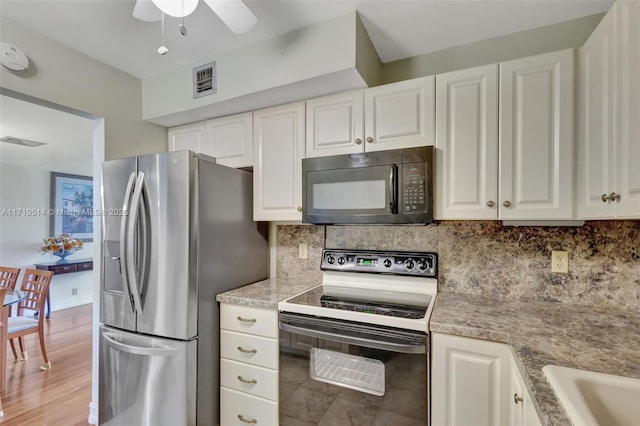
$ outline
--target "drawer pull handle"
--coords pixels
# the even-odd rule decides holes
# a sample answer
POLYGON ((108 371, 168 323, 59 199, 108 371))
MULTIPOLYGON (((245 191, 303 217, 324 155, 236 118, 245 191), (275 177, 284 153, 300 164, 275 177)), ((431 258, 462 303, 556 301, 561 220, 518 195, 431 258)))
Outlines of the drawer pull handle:
POLYGON ((238 375, 237 378, 240 382, 248 384, 257 384, 257 380, 254 379, 250 380, 244 379, 242 376, 238 375))
POLYGON ((243 347, 239 346, 238 345, 237 350, 244 353, 248 353, 253 354, 257 353, 257 350, 255 349, 244 349, 243 347))
POLYGON ((252 424, 256 424, 258 423, 256 419, 248 419, 244 418, 241 414, 238 414, 237 416, 239 420, 245 423, 252 424))
POLYGON ((237 316, 237 319, 242 322, 253 323, 257 322, 258 321, 254 318, 249 319, 241 317, 242 316, 237 316))

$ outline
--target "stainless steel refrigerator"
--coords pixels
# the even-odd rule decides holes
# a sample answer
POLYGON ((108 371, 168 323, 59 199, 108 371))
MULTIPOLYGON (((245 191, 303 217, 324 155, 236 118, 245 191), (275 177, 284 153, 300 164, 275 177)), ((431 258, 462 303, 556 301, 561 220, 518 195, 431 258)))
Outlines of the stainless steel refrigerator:
POLYGON ((219 308, 215 300, 216 294, 267 278, 268 254, 266 224, 252 221, 252 176, 250 172, 218 165, 214 159, 187 151, 179 151, 108 161, 102 166, 103 238, 103 263, 100 298, 99 425, 171 425, 216 425, 219 420, 219 308))

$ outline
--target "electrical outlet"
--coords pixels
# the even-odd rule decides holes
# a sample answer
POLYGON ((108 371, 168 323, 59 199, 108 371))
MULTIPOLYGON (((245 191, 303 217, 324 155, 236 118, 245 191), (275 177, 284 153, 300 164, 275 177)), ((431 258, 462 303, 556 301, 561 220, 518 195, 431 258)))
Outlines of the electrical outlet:
POLYGON ((551 258, 552 262, 551 269, 552 272, 561 273, 568 273, 568 251, 552 251, 552 255, 551 258))
POLYGON ((76 288, 72 288, 72 296, 73 296, 77 295, 78 291, 78 289, 76 288))
POLYGON ((299 246, 299 259, 307 259, 307 244, 303 243, 300 243, 299 246))

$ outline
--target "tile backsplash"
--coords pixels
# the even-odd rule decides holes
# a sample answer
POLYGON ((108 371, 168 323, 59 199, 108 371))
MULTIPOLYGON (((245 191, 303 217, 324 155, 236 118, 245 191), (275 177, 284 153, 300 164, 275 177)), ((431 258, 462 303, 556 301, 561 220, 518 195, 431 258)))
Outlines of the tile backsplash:
POLYGON ((496 221, 445 221, 427 226, 336 226, 284 225, 278 226, 276 276, 320 281, 321 275, 319 268, 321 252, 324 247, 335 248, 434 251, 439 254, 439 291, 487 295, 512 299, 531 299, 583 305, 613 305, 628 309, 640 309, 640 221, 591 221, 580 227, 505 227, 496 221), (551 250, 565 250, 569 252, 569 274, 551 273, 551 250), (298 259, 298 246, 301 242, 308 244, 308 259, 298 259))

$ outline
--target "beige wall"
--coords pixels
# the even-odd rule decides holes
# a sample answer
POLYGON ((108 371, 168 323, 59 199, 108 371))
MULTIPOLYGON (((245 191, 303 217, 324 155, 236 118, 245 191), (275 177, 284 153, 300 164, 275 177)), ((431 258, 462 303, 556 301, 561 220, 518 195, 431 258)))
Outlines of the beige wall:
POLYGON ((2 68, 0 72, 0 85, 4 88, 105 118, 105 159, 121 158, 138 154, 167 151, 167 132, 166 128, 142 121, 142 107, 141 80, 78 52, 1 16, 0 41, 17 45, 29 57, 31 64, 29 69, 21 73, 12 73, 2 68))
POLYGON ((480 41, 464 45, 383 64, 381 72, 381 84, 385 84, 398 81, 478 66, 569 48, 581 47, 605 14, 597 14, 578 19, 480 41))

